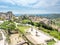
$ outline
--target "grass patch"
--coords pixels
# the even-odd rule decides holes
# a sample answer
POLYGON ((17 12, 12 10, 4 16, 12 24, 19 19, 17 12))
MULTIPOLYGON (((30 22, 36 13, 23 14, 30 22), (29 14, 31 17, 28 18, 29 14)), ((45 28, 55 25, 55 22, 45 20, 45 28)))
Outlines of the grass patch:
POLYGON ((51 40, 47 42, 47 45, 54 45, 55 41, 53 40, 51 40))
POLYGON ((59 22, 57 23, 55 24, 60 27, 60 22, 59 22))
POLYGON ((43 32, 47 33, 52 36, 60 40, 60 32, 59 32, 55 30, 49 30, 42 27, 40 27, 40 30, 45 31, 43 32))
POLYGON ((18 28, 20 32, 25 33, 28 28, 31 28, 28 26, 24 26, 20 25, 22 26, 18 26, 18 28))
POLYGON ((23 25, 24 24, 31 23, 31 21, 27 19, 23 19, 25 20, 22 20, 23 25))

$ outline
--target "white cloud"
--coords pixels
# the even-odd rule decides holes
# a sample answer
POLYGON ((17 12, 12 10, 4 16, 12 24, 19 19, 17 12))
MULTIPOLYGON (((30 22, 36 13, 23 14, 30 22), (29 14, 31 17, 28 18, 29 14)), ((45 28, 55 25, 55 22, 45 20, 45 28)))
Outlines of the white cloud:
MULTIPOLYGON (((59 2, 59 0, 6 0, 4 1, 4 0, 0 0, 0 2, 4 2, 8 4, 8 3, 11 3, 12 5, 24 6, 24 7, 37 8, 38 10, 35 9, 35 10, 34 9, 30 11, 31 10, 27 11, 28 9, 27 10, 23 10, 21 11, 21 10, 14 10, 14 9, 11 10, 12 9, 4 10, 4 11, 11 11, 17 14, 19 13, 19 14, 31 14, 32 13, 32 14, 47 13, 53 7, 53 9, 52 10, 55 10, 55 9, 57 10, 56 8, 58 8, 58 7, 54 7, 58 1, 59 2), (47 11, 45 9, 44 10, 39 10, 38 8, 40 8, 40 7, 48 8, 47 11)), ((9 8, 8 6, 4 6, 4 5, 0 6, 0 8, 9 8)), ((18 8, 19 8, 19 7, 18 8)), ((60 8, 60 7, 59 8, 60 8)), ((22 8, 21 9, 22 9, 22 8)))
POLYGON ((14 10, 8 9, 10 10, 0 10, 0 12, 5 12, 12 11, 14 15, 15 14, 45 14, 49 13, 47 14, 54 13, 60 13, 60 12, 53 11, 49 12, 51 11, 41 10, 29 10, 31 11, 24 10, 26 11, 18 10, 14 10))
POLYGON ((40 8, 40 7, 49 7, 49 6, 53 6, 56 5, 56 4, 59 0, 5 0, 5 1, 4 0, 0 0, 1 1, 7 2, 12 4, 15 4, 20 6, 25 6, 25 7, 40 8), (35 3, 35 4, 34 3, 35 3), (31 4, 31 5, 30 4, 31 4), (34 5, 33 5, 34 4, 34 5))
POLYGON ((8 6, 1 5, 0 8, 8 8, 8 6))
POLYGON ((15 4, 16 3, 12 1, 14 0, 0 0, 0 2, 11 3, 11 4, 15 4))
POLYGON ((32 4, 37 2, 37 0, 17 0, 19 1, 14 0, 12 1, 16 3, 14 4, 25 6, 29 6, 29 4, 32 4))
POLYGON ((36 8, 45 7, 45 8, 56 5, 56 4, 58 0, 39 0, 39 2, 31 7, 36 8))
POLYGON ((35 7, 33 8, 38 7, 45 7, 52 6, 56 4, 58 0, 21 0, 15 1, 17 0, 10 0, 12 1, 18 5, 26 6, 31 7, 35 7), (28 4, 34 4, 35 2, 36 4, 31 6, 31 5, 28 4))

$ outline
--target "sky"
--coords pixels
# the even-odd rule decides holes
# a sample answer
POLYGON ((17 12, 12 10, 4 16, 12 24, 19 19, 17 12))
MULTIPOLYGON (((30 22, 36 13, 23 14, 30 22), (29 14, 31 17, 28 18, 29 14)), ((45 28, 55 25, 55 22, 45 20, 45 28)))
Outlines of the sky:
POLYGON ((15 14, 41 14, 54 13, 60 13, 60 0, 0 0, 0 12, 4 12, 11 11, 15 14))

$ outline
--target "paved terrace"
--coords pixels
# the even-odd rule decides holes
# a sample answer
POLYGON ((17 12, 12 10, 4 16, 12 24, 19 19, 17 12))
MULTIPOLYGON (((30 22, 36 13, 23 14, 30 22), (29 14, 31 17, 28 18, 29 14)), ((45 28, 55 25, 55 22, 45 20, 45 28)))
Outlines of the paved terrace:
POLYGON ((35 29, 32 30, 31 27, 27 32, 31 34, 29 35, 28 33, 26 36, 28 39, 29 40, 33 43, 36 44, 45 44, 46 45, 46 40, 49 40, 53 38, 49 36, 35 29))
POLYGON ((19 44, 23 42, 25 42, 25 40, 21 37, 19 37, 19 34, 13 34, 10 36, 11 44, 11 45, 15 45, 19 44))

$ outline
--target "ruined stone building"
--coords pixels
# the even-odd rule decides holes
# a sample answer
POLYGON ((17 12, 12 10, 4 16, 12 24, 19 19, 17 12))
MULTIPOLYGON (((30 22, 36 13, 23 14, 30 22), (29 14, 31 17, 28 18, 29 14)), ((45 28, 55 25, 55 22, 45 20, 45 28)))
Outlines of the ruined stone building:
POLYGON ((0 13, 0 20, 11 20, 13 17, 14 16, 12 12, 10 11, 5 13, 1 12, 0 13))

